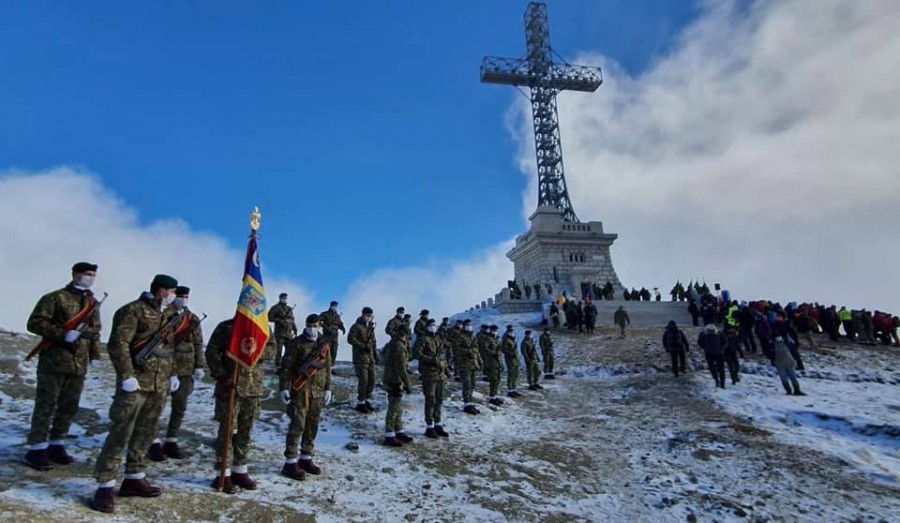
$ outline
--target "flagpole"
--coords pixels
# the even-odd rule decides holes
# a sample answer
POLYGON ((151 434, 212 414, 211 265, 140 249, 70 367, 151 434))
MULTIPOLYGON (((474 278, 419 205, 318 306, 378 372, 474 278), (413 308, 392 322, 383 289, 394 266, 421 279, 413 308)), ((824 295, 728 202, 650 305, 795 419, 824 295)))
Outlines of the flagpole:
MULTIPOLYGON (((239 378, 239 366, 237 362, 232 362, 234 368, 230 383, 228 405, 226 420, 225 440, 223 443, 223 451, 219 466, 220 466, 218 486, 217 490, 220 492, 224 490, 225 478, 225 473, 228 467, 230 461, 231 447, 233 435, 233 417, 236 398, 236 391, 239 378)), ((260 225, 260 214, 257 207, 251 215, 251 226, 250 238, 253 242, 257 237, 257 231, 260 225)))

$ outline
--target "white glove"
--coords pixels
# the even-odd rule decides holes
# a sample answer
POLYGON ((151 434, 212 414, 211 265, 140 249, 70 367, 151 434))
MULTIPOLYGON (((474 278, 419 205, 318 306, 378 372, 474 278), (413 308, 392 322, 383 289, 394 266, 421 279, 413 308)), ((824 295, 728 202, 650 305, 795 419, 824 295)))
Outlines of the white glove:
POLYGON ((140 390, 140 386, 138 381, 135 377, 131 377, 126 379, 122 381, 121 387, 124 392, 134 392, 140 390))
POLYGON ((64 340, 67 343, 73 343, 77 341, 81 335, 81 332, 76 330, 70 330, 65 333, 64 340))
POLYGON ((332 391, 328 390, 325 391, 324 401, 324 405, 327 406, 331 403, 333 398, 332 391))
POLYGON ((101 365, 101 361, 98 359, 91 359, 89 362, 90 366, 94 368, 99 368, 103 365, 101 365))
POLYGON ((169 379, 170 392, 174 392, 178 390, 180 387, 180 379, 176 376, 171 376, 169 379))
POLYGON ((194 370, 193 375, 194 380, 199 381, 203 379, 205 375, 204 370, 200 368, 198 368, 194 370))
POLYGON ((282 402, 286 405, 290 403, 291 401, 291 395, 289 390, 284 390, 282 391, 281 391, 280 395, 282 402))

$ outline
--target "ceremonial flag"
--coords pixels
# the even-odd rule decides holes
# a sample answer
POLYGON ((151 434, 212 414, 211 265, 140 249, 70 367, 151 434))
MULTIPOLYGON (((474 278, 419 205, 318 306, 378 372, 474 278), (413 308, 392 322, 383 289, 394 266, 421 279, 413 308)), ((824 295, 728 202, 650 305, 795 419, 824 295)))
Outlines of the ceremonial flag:
POLYGON ((234 360, 245 367, 252 368, 263 353, 269 337, 269 326, 267 306, 261 273, 255 230, 251 236, 247 250, 242 288, 237 306, 228 354, 234 360))

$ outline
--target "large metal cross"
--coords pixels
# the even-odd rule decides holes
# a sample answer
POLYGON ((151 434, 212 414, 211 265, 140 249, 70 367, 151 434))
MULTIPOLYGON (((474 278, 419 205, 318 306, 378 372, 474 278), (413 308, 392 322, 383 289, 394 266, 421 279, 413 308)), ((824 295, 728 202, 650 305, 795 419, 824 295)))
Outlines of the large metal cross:
POLYGON ((534 126, 539 192, 538 206, 549 205, 561 210, 566 221, 575 223, 579 222, 571 203, 567 190, 564 174, 556 98, 558 91, 567 90, 593 92, 602 84, 601 68, 557 63, 552 62, 547 11, 546 4, 533 2, 528 5, 525 15, 527 58, 515 59, 488 56, 484 58, 481 67, 481 82, 528 87, 531 93, 530 97, 534 126))

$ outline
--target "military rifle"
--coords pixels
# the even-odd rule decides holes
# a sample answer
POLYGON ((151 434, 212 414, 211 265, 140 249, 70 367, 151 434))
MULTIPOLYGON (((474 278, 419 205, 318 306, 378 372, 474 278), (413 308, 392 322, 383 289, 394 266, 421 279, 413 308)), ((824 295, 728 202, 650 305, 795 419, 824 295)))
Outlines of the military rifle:
MULTIPOLYGON (((174 342, 176 343, 181 340, 190 328, 191 327, 199 325, 207 318, 207 314, 202 312, 202 317, 197 321, 191 321, 189 327, 185 331, 178 335, 174 338, 174 342)), ((177 334, 177 329, 176 332, 177 334)))
MULTIPOLYGON (((91 305, 87 306, 74 317, 64 324, 62 328, 67 332, 70 330, 74 330, 81 332, 88 326, 94 313, 98 312, 100 307, 109 294, 104 291, 103 298, 91 305)), ((52 341, 45 337, 41 341, 26 357, 24 361, 29 361, 35 356, 39 354, 52 345, 52 341)))
POLYGON ((323 343, 319 352, 312 355, 299 369, 299 376, 293 381, 292 386, 293 390, 297 391, 304 387, 316 374, 320 370, 327 368, 327 361, 330 348, 330 344, 323 343))
POLYGON ((155 351, 166 339, 170 335, 169 331, 177 326, 183 319, 184 316, 188 311, 184 309, 170 319, 158 330, 149 338, 136 343, 131 349, 134 361, 137 367, 143 367, 149 357, 153 355, 162 355, 155 351))

